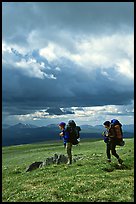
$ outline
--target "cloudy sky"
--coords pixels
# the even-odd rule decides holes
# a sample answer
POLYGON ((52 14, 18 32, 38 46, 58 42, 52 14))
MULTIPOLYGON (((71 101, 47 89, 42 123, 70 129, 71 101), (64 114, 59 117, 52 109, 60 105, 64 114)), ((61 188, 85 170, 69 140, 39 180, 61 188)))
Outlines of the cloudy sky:
POLYGON ((29 123, 41 126, 62 121, 66 122, 70 119, 74 119, 79 124, 86 124, 95 125, 102 124, 106 120, 111 120, 113 117, 119 119, 123 124, 134 124, 134 2, 39 2, 3 2, 2 5, 2 112, 3 110, 2 120, 4 124, 29 123))

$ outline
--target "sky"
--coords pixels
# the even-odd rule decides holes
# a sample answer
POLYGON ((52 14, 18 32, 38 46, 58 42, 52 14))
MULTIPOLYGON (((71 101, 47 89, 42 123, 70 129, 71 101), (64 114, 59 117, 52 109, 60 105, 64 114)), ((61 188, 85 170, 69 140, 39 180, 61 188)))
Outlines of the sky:
POLYGON ((71 119, 75 120, 78 125, 84 124, 95 125, 103 124, 104 121, 116 118, 124 124, 134 124, 134 2, 2 2, 2 123, 13 125, 17 123, 28 123, 40 126, 57 123, 61 121, 66 122, 71 119))

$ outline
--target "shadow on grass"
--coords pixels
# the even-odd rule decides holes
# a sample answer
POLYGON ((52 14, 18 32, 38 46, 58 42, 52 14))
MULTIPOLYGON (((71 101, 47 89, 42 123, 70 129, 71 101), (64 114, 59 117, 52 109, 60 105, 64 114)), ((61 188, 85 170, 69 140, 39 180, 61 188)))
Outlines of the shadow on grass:
POLYGON ((123 165, 115 164, 114 164, 115 169, 124 170, 131 170, 132 168, 133 167, 128 165, 122 164, 123 165))
POLYGON ((132 166, 123 164, 121 165, 117 164, 113 164, 108 167, 103 168, 102 170, 107 172, 111 172, 115 170, 131 170, 132 168, 132 166))

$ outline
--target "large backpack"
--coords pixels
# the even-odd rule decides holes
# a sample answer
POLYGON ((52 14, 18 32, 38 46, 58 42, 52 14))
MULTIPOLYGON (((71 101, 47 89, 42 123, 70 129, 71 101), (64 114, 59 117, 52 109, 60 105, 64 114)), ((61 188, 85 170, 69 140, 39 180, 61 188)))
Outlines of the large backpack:
POLYGON ((70 142, 74 145, 76 145, 80 142, 77 140, 80 136, 79 133, 80 130, 81 132, 81 128, 78 126, 76 126, 76 124, 74 120, 69 120, 67 125, 66 130, 69 134, 69 137, 68 142, 70 142))
POLYGON ((123 141, 123 137, 122 124, 118 121, 120 120, 114 119, 112 119, 111 122, 112 127, 113 127, 116 134, 116 137, 119 142, 118 145, 123 146, 124 146, 125 142, 123 141))

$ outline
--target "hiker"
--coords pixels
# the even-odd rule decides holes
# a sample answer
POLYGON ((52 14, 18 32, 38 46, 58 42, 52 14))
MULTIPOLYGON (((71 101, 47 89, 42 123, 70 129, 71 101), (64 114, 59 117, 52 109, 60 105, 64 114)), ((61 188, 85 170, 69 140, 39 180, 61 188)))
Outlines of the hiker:
POLYGON ((63 141, 64 147, 65 149, 66 147, 67 140, 69 136, 68 137, 68 133, 65 132, 65 129, 66 123, 62 122, 60 123, 58 124, 60 125, 58 125, 61 131, 59 135, 61 136, 59 137, 63 137, 63 141))
POLYGON ((110 147, 110 142, 108 134, 108 131, 104 131, 102 134, 104 138, 104 142, 106 143, 106 147, 107 161, 110 162, 111 162, 110 147))
POLYGON ((62 122, 60 124, 59 122, 59 127, 61 131, 60 134, 61 137, 63 137, 64 145, 64 146, 66 149, 68 157, 68 161, 67 164, 72 164, 72 151, 71 153, 72 148, 72 144, 69 140, 69 135, 68 130, 67 132, 65 128, 66 124, 67 123, 62 122))
POLYGON ((62 136, 64 140, 64 145, 65 145, 68 157, 68 163, 66 164, 72 164, 72 145, 77 145, 79 143, 80 139, 79 131, 81 131, 81 129, 78 125, 77 127, 76 124, 73 120, 69 120, 67 125, 66 128, 65 127, 66 124, 63 122, 59 123, 59 128, 63 131, 60 134, 60 136, 62 136))
POLYGON ((110 150, 112 154, 112 155, 116 157, 118 160, 119 164, 122 164, 123 162, 123 161, 119 156, 116 151, 116 145, 119 145, 120 140, 122 140, 121 138, 119 139, 118 140, 117 135, 118 127, 115 128, 110 121, 105 121, 103 124, 104 126, 107 130, 107 134, 103 135, 107 137, 107 143, 106 141, 107 147, 106 151, 108 160, 106 161, 111 162, 111 157, 110 150))

